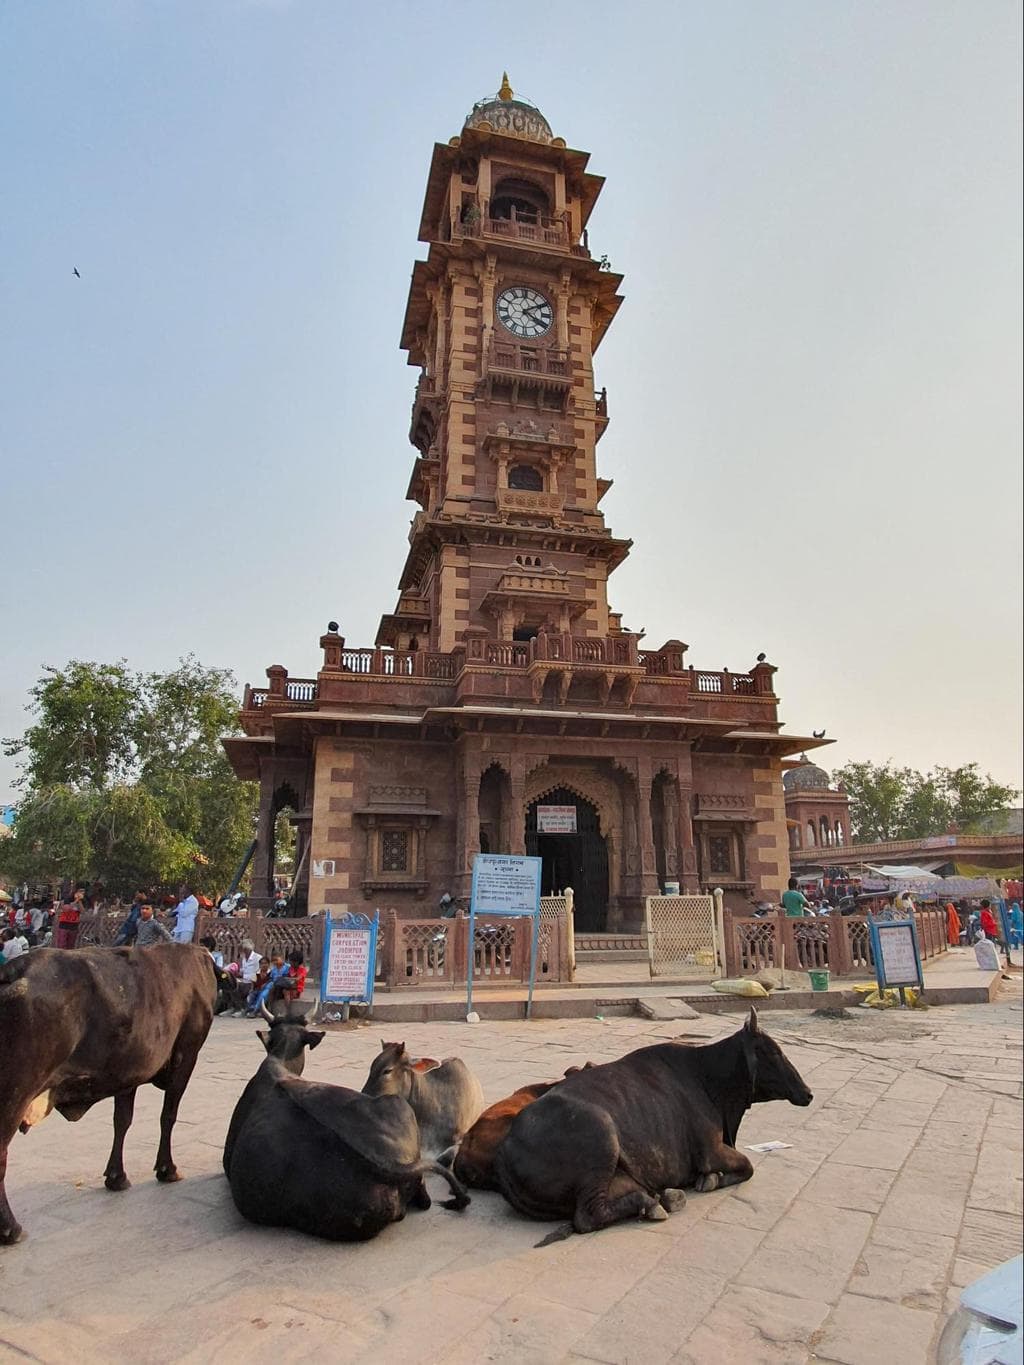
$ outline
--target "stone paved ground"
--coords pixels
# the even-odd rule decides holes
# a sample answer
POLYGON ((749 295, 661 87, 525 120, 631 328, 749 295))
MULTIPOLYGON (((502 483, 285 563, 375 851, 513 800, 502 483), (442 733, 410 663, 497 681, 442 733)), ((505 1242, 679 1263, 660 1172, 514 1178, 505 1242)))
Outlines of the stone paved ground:
MULTIPOLYGON (((262 1055, 250 1022, 217 1020, 184 1103, 175 1154, 187 1180, 161 1187, 151 1178, 159 1095, 141 1091, 126 1157, 137 1186, 124 1195, 107 1194, 99 1179, 109 1147, 109 1103, 71 1127, 57 1115, 12 1146, 8 1188, 30 1240, 0 1253, 0 1358, 52 1361, 246 1361, 466 1362, 743 1362, 924 1362, 961 1285, 1021 1249, 1021 994, 1015 982, 998 1004, 825 1020, 786 1012, 764 1018, 815 1092, 813 1106, 759 1105, 745 1120, 740 1144, 782 1138, 792 1149, 760 1157, 751 1183, 701 1196, 664 1223, 627 1225, 534 1250, 547 1227, 517 1218, 497 1195, 477 1194, 466 1213, 414 1212, 366 1246, 337 1246, 246 1225, 234 1210, 219 1163, 233 1102, 262 1055)), ((411 1051, 433 1055, 461 1054, 479 1072, 489 1100, 587 1059, 602 1060, 682 1032, 698 1043, 735 1029, 737 1018, 705 1016, 680 1025, 621 1019, 467 1025, 409 1025, 402 1031, 411 1051)), ((376 1029, 334 1031, 310 1058, 309 1077, 360 1085, 379 1042, 376 1029)))

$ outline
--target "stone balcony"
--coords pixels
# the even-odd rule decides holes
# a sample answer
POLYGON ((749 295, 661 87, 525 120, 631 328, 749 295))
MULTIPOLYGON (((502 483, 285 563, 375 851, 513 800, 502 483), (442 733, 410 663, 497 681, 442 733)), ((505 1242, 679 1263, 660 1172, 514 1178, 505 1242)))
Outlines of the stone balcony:
MULTIPOLYGON (((639 650, 636 634, 624 633, 594 638, 544 631, 529 641, 496 640, 473 635, 452 652, 402 651, 386 648, 348 648, 340 635, 323 636, 324 667, 317 679, 292 679, 281 665, 268 669, 268 688, 246 687, 242 707, 243 718, 249 715, 251 731, 260 729, 259 715, 270 710, 299 710, 351 700, 363 702, 376 695, 365 690, 383 682, 409 684, 419 699, 443 706, 479 692, 489 673, 508 702, 530 702, 536 677, 557 670, 579 677, 613 674, 620 679, 630 678, 629 698, 660 710, 725 705, 731 707, 775 702, 771 665, 761 664, 748 673, 712 672, 684 665, 685 647, 673 640, 658 650, 639 650)), ((412 695, 388 689, 386 704, 411 704, 412 695)))
POLYGON ((497 488, 495 494, 495 501, 497 509, 501 514, 516 513, 533 516, 557 517, 562 514, 565 502, 564 495, 558 492, 535 491, 509 488, 497 488))

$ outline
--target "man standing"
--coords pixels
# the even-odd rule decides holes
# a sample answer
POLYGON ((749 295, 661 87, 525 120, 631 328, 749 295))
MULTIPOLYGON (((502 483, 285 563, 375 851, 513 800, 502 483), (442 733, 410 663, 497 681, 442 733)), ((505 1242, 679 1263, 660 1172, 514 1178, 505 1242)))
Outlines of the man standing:
POLYGON ((174 934, 175 941, 179 943, 190 943, 194 937, 195 929, 195 923, 199 908, 197 899, 191 887, 186 886, 182 888, 182 897, 175 908, 176 920, 174 934))
POLYGON ((810 903, 798 888, 798 880, 794 877, 790 877, 788 883, 788 889, 782 894, 781 901, 786 917, 804 917, 810 908, 810 903))

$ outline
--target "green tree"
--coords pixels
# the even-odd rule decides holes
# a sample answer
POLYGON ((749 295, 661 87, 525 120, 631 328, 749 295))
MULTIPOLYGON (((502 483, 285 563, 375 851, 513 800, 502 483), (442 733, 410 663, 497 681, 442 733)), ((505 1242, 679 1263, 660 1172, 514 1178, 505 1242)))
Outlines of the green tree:
POLYGON ((981 774, 976 762, 954 769, 939 766, 925 774, 909 768, 898 768, 892 763, 851 762, 833 775, 843 786, 850 798, 851 824, 855 842, 868 843, 922 838, 945 832, 952 822, 962 829, 982 816, 1006 809, 1021 794, 1016 789, 995 782, 990 776, 981 774))
POLYGON ((135 674, 123 663, 109 665, 71 661, 62 671, 49 667, 32 691, 29 708, 35 719, 20 739, 5 741, 5 751, 20 758, 25 799, 20 803, 12 834, 0 844, 0 868, 18 880, 99 879, 111 890, 130 892, 142 886, 188 881, 207 891, 225 886, 254 832, 256 787, 236 780, 220 745, 221 736, 239 731, 231 674, 204 667, 190 655, 171 673, 135 674))

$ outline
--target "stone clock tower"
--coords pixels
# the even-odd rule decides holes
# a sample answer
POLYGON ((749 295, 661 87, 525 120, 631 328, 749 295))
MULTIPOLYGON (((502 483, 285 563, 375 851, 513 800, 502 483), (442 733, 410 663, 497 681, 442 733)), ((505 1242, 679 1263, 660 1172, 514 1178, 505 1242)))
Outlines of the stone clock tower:
POLYGON ((604 181, 586 171, 588 155, 567 149, 536 108, 515 97, 505 77, 499 95, 476 104, 460 136, 434 148, 419 233, 430 254, 414 268, 402 338, 410 363, 422 369, 413 408, 411 439, 419 451, 408 489, 421 508, 413 523, 396 612, 382 619, 378 644, 447 651, 471 637, 523 643, 543 632, 603 638, 610 632, 606 577, 627 554, 630 543, 610 536, 599 506, 610 483, 597 477, 596 446, 608 422, 605 397, 595 391, 593 356, 618 308, 621 277, 603 269, 587 250, 587 222, 604 181))
POLYGON ((640 924, 646 898, 670 883, 690 892, 720 886, 735 905, 780 894, 788 874, 788 841, 781 775, 784 759, 820 742, 781 732, 772 668, 763 654, 749 670, 697 670, 680 638, 647 648, 608 606, 608 577, 631 548, 605 525, 596 455, 608 418, 605 394, 594 385, 594 356, 621 303, 618 277, 590 253, 588 223, 604 181, 587 171, 588 154, 568 148, 535 107, 513 94, 506 77, 499 92, 473 107, 459 135, 433 149, 418 237, 429 251, 414 267, 401 340, 418 371, 410 436, 417 451, 407 493, 417 504, 394 611, 382 617, 373 647, 348 644, 333 621, 320 641, 324 661, 315 677, 295 678, 280 664, 267 669, 269 687, 247 687, 241 713, 245 736, 224 741, 236 772, 262 789, 252 902, 257 905, 272 889, 275 819, 290 810, 298 832, 299 897, 334 914, 374 906, 407 920, 430 914, 442 893, 465 897, 478 852, 530 853, 542 859, 544 894, 573 886, 579 930, 618 931, 640 924))

